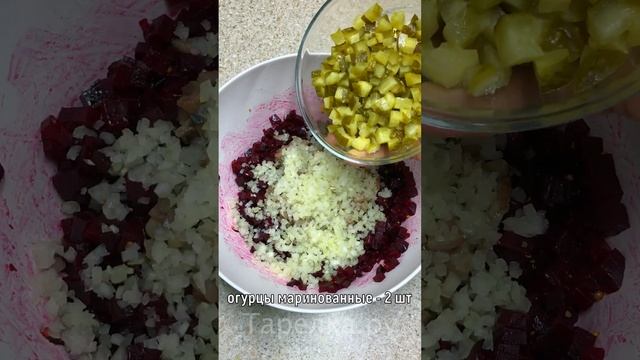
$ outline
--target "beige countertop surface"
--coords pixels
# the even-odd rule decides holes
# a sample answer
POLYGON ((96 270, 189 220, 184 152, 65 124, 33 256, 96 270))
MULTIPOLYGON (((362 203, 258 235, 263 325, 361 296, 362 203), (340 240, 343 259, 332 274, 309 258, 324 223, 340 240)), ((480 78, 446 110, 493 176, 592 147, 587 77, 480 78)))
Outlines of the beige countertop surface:
MULTIPOLYGON (((259 359, 277 360, 281 359, 304 360, 361 359, 365 360, 394 359, 412 360, 420 358, 421 327, 420 322, 420 278, 416 277, 396 292, 404 294, 412 294, 412 302, 406 305, 378 303, 342 312, 323 314, 302 314, 289 312, 266 306, 243 307, 229 304, 225 300, 229 294, 237 294, 236 290, 223 283, 220 289, 219 343, 220 359, 246 360, 259 359)), ((323 0, 274 1, 270 0, 220 0, 220 83, 222 84, 249 67, 275 57, 296 52, 305 29, 314 14, 324 4, 323 0)))

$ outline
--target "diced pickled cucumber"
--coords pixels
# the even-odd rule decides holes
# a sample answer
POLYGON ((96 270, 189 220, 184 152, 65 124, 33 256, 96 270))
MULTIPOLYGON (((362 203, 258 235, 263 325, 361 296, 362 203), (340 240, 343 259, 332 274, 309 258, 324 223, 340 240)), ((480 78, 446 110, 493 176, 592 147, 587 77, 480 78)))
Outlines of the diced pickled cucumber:
POLYGON ((405 23, 405 13, 401 11, 395 11, 391 14, 390 18, 392 26, 396 29, 402 29, 405 23))
MULTIPOLYGON (((424 27, 424 31, 423 36, 427 39, 431 39, 434 34, 438 31, 439 25, 439 19, 438 4, 437 0, 423 0, 421 6, 422 4, 422 20, 424 27)), ((431 43, 428 40, 427 43, 431 43)))
POLYGON ((479 63, 479 58, 478 51, 474 49, 463 49, 445 44, 437 48, 429 49, 424 52, 425 61, 423 63, 424 72, 428 79, 436 83, 445 87, 450 88, 461 85, 466 73, 479 63))
POLYGON ((575 76, 575 91, 581 92, 592 88, 608 78, 616 72, 627 60, 627 55, 621 51, 605 49, 595 49, 588 45, 583 51, 579 67, 575 76))
POLYGON ((544 13, 563 12, 568 10, 572 0, 538 0, 538 5, 537 9, 539 13, 544 13))
POLYGON ((388 144, 393 137, 398 139, 391 145, 398 147, 405 143, 403 138, 408 125, 420 125, 421 100, 420 93, 421 77, 421 23, 419 17, 413 16, 407 24, 404 12, 397 11, 385 16, 379 4, 375 4, 362 15, 355 18, 351 27, 338 30, 330 35, 334 45, 331 49, 331 55, 324 60, 320 69, 312 72, 312 83, 318 96, 322 97, 322 109, 329 117, 331 123, 328 127, 329 134, 334 135, 339 145, 360 151, 371 152, 378 151, 382 144, 390 148, 388 144), (386 141, 379 141, 378 134, 387 135, 386 141))
POLYGON ((390 141, 392 133, 392 130, 388 128, 384 127, 381 127, 376 130, 375 135, 376 142, 380 144, 388 143, 390 141))
POLYGON ((366 150, 370 143, 370 139, 360 136, 351 140, 351 145, 354 149, 362 151, 366 150))
POLYGON ((585 27, 579 24, 560 22, 551 25, 543 37, 541 44, 544 51, 547 52, 554 50, 563 49, 569 50, 570 54, 568 61, 572 62, 580 58, 583 50, 587 43, 587 36, 585 27))
POLYGON ((354 91, 358 96, 363 97, 367 97, 373 87, 374 86, 370 83, 365 81, 358 81, 354 86, 354 91))
POLYGON ((629 47, 627 43, 626 33, 640 20, 640 3, 632 0, 609 0, 607 1, 600 1, 593 5, 588 11, 588 15, 587 24, 590 37, 590 44, 598 48, 609 49, 627 52, 629 47))
POLYGON ((636 21, 631 24, 631 25, 628 31, 626 39, 628 47, 635 47, 640 46, 640 21, 636 21))
POLYGON ((373 5, 362 15, 370 21, 368 22, 374 22, 379 19, 382 14, 383 10, 381 6, 377 3, 373 5))
POLYGON ((333 128, 335 129, 333 133, 339 145, 347 147, 350 144, 352 137, 348 135, 343 127, 337 127, 333 128))
MULTIPOLYGON (((640 0, 423 0, 423 17, 427 26, 427 38, 432 40, 422 45, 426 61, 422 65, 422 74, 428 80, 446 87, 463 87, 473 96, 482 96, 494 93, 499 88, 508 85, 511 75, 511 67, 531 63, 542 93, 555 90, 571 83, 578 89, 585 90, 601 82, 614 73, 625 60, 624 55, 640 45, 640 0), (480 60, 474 61, 471 51, 478 51, 480 60)), ((403 74, 409 70, 400 68, 398 73, 403 74)))
POLYGON ((502 3, 508 10, 514 11, 519 10, 519 11, 532 9, 535 5, 536 4, 536 0, 503 0, 502 3))
POLYGON ((543 55, 544 52, 540 45, 542 36, 545 30, 546 24, 545 20, 538 18, 533 15, 522 13, 505 15, 499 21, 495 30, 495 37, 496 45, 501 61, 507 66, 513 66, 530 62, 543 55))
POLYGON ((507 85, 510 79, 511 72, 509 68, 500 68, 490 64, 481 64, 470 78, 467 84, 467 89, 473 96, 480 96, 491 95, 498 89, 507 85))
POLYGON ((472 7, 478 10, 486 10, 494 7, 502 2, 502 0, 470 0, 469 2, 472 7))
POLYGON ((534 61, 534 68, 539 87, 543 93, 548 91, 557 89, 569 83, 573 76, 575 68, 569 61, 570 53, 568 49, 558 49, 547 53, 534 61))
POLYGON ((570 22, 582 22, 586 20, 587 16, 587 11, 589 4, 589 0, 572 0, 568 9, 562 13, 561 17, 563 21, 570 22))
POLYGON ((402 140, 398 138, 392 138, 387 142, 387 146, 390 151, 397 150, 395 149, 399 148, 402 142, 402 140))
POLYGON ((440 4, 443 8, 442 16, 445 23, 443 31, 443 36, 448 43, 464 48, 470 46, 477 37, 485 32, 491 32, 501 15, 500 10, 496 8, 488 10, 479 11, 469 6, 467 2, 463 0, 451 0, 440 4))

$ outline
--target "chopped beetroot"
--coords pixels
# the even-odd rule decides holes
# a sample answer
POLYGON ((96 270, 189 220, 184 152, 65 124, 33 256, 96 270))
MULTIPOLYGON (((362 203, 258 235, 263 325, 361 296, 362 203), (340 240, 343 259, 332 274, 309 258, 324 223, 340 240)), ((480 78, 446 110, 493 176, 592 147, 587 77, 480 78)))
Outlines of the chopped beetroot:
POLYGON ((132 344, 127 347, 127 360, 160 360, 162 352, 159 350, 146 348, 143 344, 138 343, 136 344, 132 344))
POLYGON ((307 285, 302 281, 299 279, 293 279, 287 283, 287 286, 294 287, 294 286, 299 288, 300 290, 304 291, 307 289, 307 285))
POLYGON ((581 354, 580 360, 604 360, 605 354, 605 353, 604 349, 600 348, 592 348, 588 350, 581 354))
POLYGON ((568 350, 568 354, 570 358, 575 359, 581 359, 583 354, 588 352, 592 349, 594 345, 596 340, 596 336, 592 334, 592 333, 580 328, 574 326, 572 339, 568 350))
POLYGON ((513 185, 522 187, 530 197, 536 209, 545 211, 550 225, 546 233, 530 240, 506 231, 494 249, 498 255, 506 260, 519 262, 524 270, 520 280, 527 290, 527 296, 533 305, 527 314, 518 314, 501 310, 494 332, 494 359, 604 359, 604 350, 594 347, 595 337, 591 332, 575 326, 580 312, 587 310, 605 295, 616 291, 621 287, 625 269, 625 260, 621 252, 607 245, 606 238, 619 233, 630 227, 626 207, 621 203, 622 191, 615 170, 615 165, 611 155, 603 153, 602 140, 589 135, 589 127, 581 121, 569 125, 563 130, 559 128, 509 135, 504 156, 515 170, 511 180, 513 185), (509 345, 520 345, 518 356, 513 350, 509 345), (523 331, 523 316, 527 324, 523 331), (513 327, 514 319, 519 325, 513 327))
POLYGON ((59 113, 57 118, 65 127, 71 131, 79 126, 85 126, 91 129, 100 116, 100 112, 93 108, 85 106, 85 107, 66 108, 62 108, 59 113))
POLYGON ((106 99, 112 96, 113 90, 113 85, 109 79, 103 79, 96 82, 88 89, 83 92, 80 97, 80 100, 84 106, 95 106, 101 103, 106 99))
POLYGON ((4 179, 5 171, 1 163, 0 165, 0 182, 4 179))
POLYGON ((625 257, 616 249, 614 249, 599 263, 595 269, 594 277, 595 277, 602 290, 606 293, 612 293, 617 291, 622 285, 625 267, 625 257))
MULTIPOLYGON (((108 252, 98 266, 104 267, 122 264, 121 252, 131 243, 137 243, 144 251, 145 227, 151 210, 158 200, 152 188, 146 189, 141 184, 125 179, 126 198, 122 201, 133 210, 123 221, 108 220, 91 202, 87 189, 102 181, 111 183, 117 179, 108 172, 111 166, 110 158, 99 150, 106 146, 102 138, 91 134, 75 140, 73 133, 80 125, 102 132, 107 132, 117 137, 126 129, 135 130, 138 119, 146 117, 153 121, 158 119, 177 120, 177 99, 181 96, 184 85, 196 79, 202 70, 210 70, 217 62, 198 56, 180 53, 171 47, 176 21, 168 16, 162 16, 152 21, 141 21, 146 41, 137 46, 134 58, 124 57, 109 66, 106 78, 97 81, 79 96, 83 106, 62 108, 57 117, 51 116, 42 122, 40 130, 45 156, 57 164, 57 172, 52 178, 53 185, 63 201, 78 201, 81 211, 61 221, 64 249, 74 248, 78 254, 72 262, 58 257, 64 264, 62 271, 64 281, 74 294, 100 322, 109 325, 111 333, 127 333, 137 337, 142 335, 154 337, 177 320, 168 313, 168 303, 164 297, 153 297, 144 309, 153 309, 156 329, 146 329, 147 313, 140 307, 124 306, 120 300, 102 298, 86 288, 80 274, 87 267, 83 259, 98 246, 103 244, 108 252), (67 160, 68 149, 75 144, 81 147, 78 156, 67 160)), ((186 1, 186 7, 179 15, 192 22, 201 22, 217 15, 217 6, 213 9, 210 0, 198 1, 186 1)), ((146 348, 141 344, 132 344, 127 349, 127 359, 132 360, 158 360, 162 351, 146 348)), ((141 278, 141 265, 132 266, 135 274, 141 278)))
POLYGON ((143 32, 143 35, 146 42, 155 47, 160 49, 165 48, 171 44, 171 41, 174 36, 174 32, 176 28, 176 22, 167 15, 163 15, 149 22, 148 20, 144 19, 140 21, 140 26, 143 32))
POLYGON ((61 123, 56 117, 50 116, 42 122, 40 129, 44 153, 50 160, 59 161, 66 159, 66 155, 69 149, 73 144, 73 139, 72 132, 61 123))
POLYGON ((135 53, 135 59, 140 61, 153 71, 158 74, 163 76, 168 74, 169 71, 173 62, 173 58, 174 54, 169 55, 154 49, 152 46, 146 43, 139 43, 136 48, 135 53))
POLYGON ((126 128, 134 128, 137 117, 137 111, 135 102, 127 99, 107 99, 102 104, 104 126, 101 130, 110 132, 115 134, 119 134, 126 128))
POLYGON ((471 350, 466 360, 495 360, 495 356, 494 355, 491 351, 485 350, 482 347, 482 342, 477 342, 471 350))
POLYGON ((53 184, 60 197, 65 201, 75 201, 81 194, 81 189, 84 187, 89 187, 95 185, 96 182, 84 176, 76 169, 72 169, 68 170, 63 170, 54 175, 52 179, 53 184))

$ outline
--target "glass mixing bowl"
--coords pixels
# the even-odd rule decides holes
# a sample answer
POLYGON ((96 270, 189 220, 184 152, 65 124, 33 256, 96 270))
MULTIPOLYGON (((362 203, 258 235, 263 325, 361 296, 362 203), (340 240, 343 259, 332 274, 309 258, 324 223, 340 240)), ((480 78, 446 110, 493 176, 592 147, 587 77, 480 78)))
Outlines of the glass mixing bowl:
POLYGON ((311 83, 311 72, 320 68, 322 61, 329 55, 332 44, 330 35, 338 29, 351 26, 354 19, 362 14, 376 2, 381 5, 386 14, 399 10, 405 12, 407 21, 414 15, 421 15, 421 4, 419 0, 373 0, 369 1, 355 0, 328 0, 315 15, 305 31, 297 56, 295 74, 295 84, 298 106, 307 125, 315 139, 329 152, 342 159, 358 165, 373 166, 388 164, 404 160, 419 155, 421 148, 419 142, 409 147, 405 147, 389 152, 380 152, 373 154, 366 154, 353 151, 341 146, 327 141, 327 125, 330 121, 327 115, 322 112, 322 99, 318 97, 311 83))
POLYGON ((586 91, 575 93, 568 90, 561 90, 542 96, 537 90, 537 84, 532 72, 524 69, 514 73, 511 83, 491 96, 473 97, 461 89, 447 89, 425 81, 423 85, 422 98, 422 123, 432 127, 459 132, 504 133, 530 130, 563 124, 604 110, 615 105, 640 91, 640 48, 630 52, 627 63, 610 77, 586 91))

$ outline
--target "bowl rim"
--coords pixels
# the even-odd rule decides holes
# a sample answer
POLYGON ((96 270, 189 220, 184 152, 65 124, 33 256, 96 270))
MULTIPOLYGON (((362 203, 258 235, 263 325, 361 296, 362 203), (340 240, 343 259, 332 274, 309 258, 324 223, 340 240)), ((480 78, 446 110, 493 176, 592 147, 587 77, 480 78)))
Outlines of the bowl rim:
POLYGON ((315 131, 310 116, 305 108, 302 93, 301 61, 303 54, 304 45, 310 33, 310 30, 329 4, 335 0, 327 0, 314 15, 305 30, 296 54, 295 73, 295 92, 298 109, 304 120, 310 133, 323 148, 333 155, 345 161, 361 166, 378 166, 396 163, 418 156, 421 152, 421 141, 417 141, 417 146, 410 147, 407 152, 401 156, 392 157, 370 158, 371 159, 351 156, 326 141, 323 136, 315 131))
MULTIPOLYGON (((292 312, 314 314, 338 312, 357 308, 363 306, 368 305, 368 303, 346 305, 333 308, 323 309, 310 309, 297 307, 293 305, 285 305, 278 303, 268 303, 267 305, 278 309, 292 312)), ((283 55, 263 61, 248 68, 234 76, 224 83, 219 89, 218 94, 221 95, 230 85, 248 74, 272 63, 281 61, 285 61, 297 57, 296 53, 283 55)), ((414 278, 421 272, 421 262, 417 267, 406 277, 390 288, 379 294, 374 296, 374 303, 377 302, 385 296, 387 292, 394 293, 414 278)), ((228 278, 218 266, 218 276, 236 290, 243 294, 248 295, 252 293, 228 278)), ((218 236, 218 246, 221 246, 221 240, 224 241, 224 236, 219 231, 218 236)), ((218 211, 218 217, 221 215, 218 211)))

